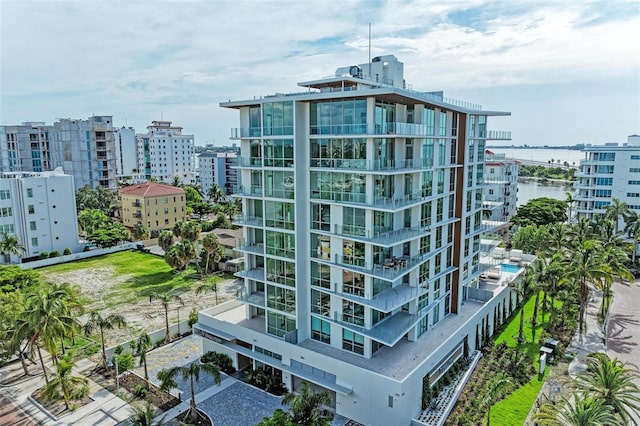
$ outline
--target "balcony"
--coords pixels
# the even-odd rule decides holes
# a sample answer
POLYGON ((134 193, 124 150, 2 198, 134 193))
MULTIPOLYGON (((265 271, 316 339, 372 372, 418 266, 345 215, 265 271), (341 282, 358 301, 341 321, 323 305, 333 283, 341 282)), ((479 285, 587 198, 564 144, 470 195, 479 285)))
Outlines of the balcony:
POLYGON ((135 212, 133 216, 136 218, 142 218, 142 212, 140 211, 136 211, 138 212, 135 212))
POLYGON ((262 131, 260 127, 248 127, 246 128, 231 128, 231 134, 230 138, 235 140, 243 138, 262 137, 262 131))
POLYGON ((251 293, 246 293, 243 289, 237 299, 245 303, 262 308, 265 308, 265 294, 263 291, 259 291, 251 293))
POLYGON ((263 217, 250 216, 244 215, 236 215, 234 218, 233 223, 240 226, 244 226, 263 227, 264 223, 263 217))
POLYGON ((138 208, 142 207, 142 202, 139 200, 137 200, 132 202, 132 206, 138 208))
POLYGON ((237 164, 231 167, 240 168, 260 168, 263 166, 263 162, 262 158, 254 157, 237 157, 237 164))
POLYGON ((511 131, 491 130, 490 129, 487 133, 486 140, 511 140, 511 131))
POLYGON ((333 228, 333 233, 329 232, 329 228, 326 229, 327 233, 319 229, 314 230, 327 234, 331 234, 358 241, 367 242, 386 247, 390 247, 425 235, 431 230, 426 226, 420 227, 404 228, 395 230, 381 231, 370 230, 360 227, 336 224, 333 228))
POLYGON ((245 270, 237 272, 234 275, 239 278, 245 278, 260 281, 265 281, 265 272, 264 268, 252 268, 254 269, 245 270))
POLYGON ((310 158, 310 168, 321 168, 340 169, 357 170, 373 172, 394 172, 412 170, 428 170, 432 169, 433 160, 429 158, 422 159, 390 160, 344 159, 317 158, 310 158))
POLYGON ((236 196, 259 197, 263 197, 263 187, 260 185, 251 185, 247 186, 241 185, 242 186, 237 186, 233 188, 233 193, 232 195, 236 196))
MULTIPOLYGON (((349 293, 333 291, 329 289, 318 287, 317 290, 330 294, 336 295, 343 299, 351 301, 373 308, 382 312, 390 312, 423 295, 429 292, 427 288, 410 286, 406 284, 403 284, 384 291, 371 298, 363 297, 349 293)), ((319 314, 326 314, 326 309, 324 313, 313 311, 319 314)))
POLYGON ((482 220, 482 224, 480 228, 481 233, 490 232, 494 232, 498 230, 507 226, 508 226, 508 222, 496 221, 482 220))
MULTIPOLYGON (((363 257, 343 256, 335 254, 333 258, 333 263, 337 264, 346 269, 366 274, 389 281, 394 281, 405 274, 418 266, 428 259, 436 255, 440 250, 422 254, 407 256, 393 257, 381 263, 377 264, 367 261, 363 257)), ((317 255, 317 250, 311 250, 311 256, 318 259, 327 260, 317 255)))
POLYGON ((436 136, 434 132, 434 127, 421 124, 408 123, 402 122, 390 122, 379 124, 353 124, 331 125, 322 125, 310 126, 309 131, 311 135, 356 135, 369 136, 384 135, 406 137, 419 137, 436 136))
POLYGON ((237 252, 238 251, 250 253, 255 254, 262 255, 265 253, 265 249, 264 244, 258 243, 252 243, 245 241, 240 245, 236 247, 237 252))

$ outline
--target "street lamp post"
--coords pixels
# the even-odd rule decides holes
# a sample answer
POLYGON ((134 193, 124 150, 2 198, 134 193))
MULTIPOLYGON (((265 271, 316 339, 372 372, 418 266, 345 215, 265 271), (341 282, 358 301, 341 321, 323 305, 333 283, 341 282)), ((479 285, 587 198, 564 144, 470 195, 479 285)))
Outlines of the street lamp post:
POLYGON ((178 337, 179 339, 181 335, 180 330, 180 306, 178 306, 177 309, 177 316, 178 322, 177 326, 178 332, 178 337))
POLYGON ((113 366, 115 363, 116 375, 116 391, 119 391, 119 374, 118 363, 117 354, 113 354, 112 356, 112 360, 116 361, 108 363, 110 364, 109 367, 113 366))

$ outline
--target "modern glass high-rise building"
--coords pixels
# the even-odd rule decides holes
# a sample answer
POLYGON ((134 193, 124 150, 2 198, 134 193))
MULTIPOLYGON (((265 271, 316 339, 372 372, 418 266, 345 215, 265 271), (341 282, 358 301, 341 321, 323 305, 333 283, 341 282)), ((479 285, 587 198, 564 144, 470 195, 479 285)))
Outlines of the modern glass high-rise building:
POLYGON ((363 424, 407 425, 421 412, 422 380, 427 375, 434 384, 463 353, 465 343, 473 350, 515 301, 505 281, 490 289, 481 289, 481 235, 496 225, 482 221, 486 140, 511 138, 508 133, 487 131, 487 118, 510 113, 484 110, 478 105, 446 99, 441 92, 419 92, 408 89, 403 77, 403 64, 391 55, 374 58, 371 63, 339 68, 333 77, 300 83, 304 91, 222 103, 222 107, 239 110, 240 127, 232 130, 232 139, 240 140, 241 154, 237 163, 242 184, 234 193, 243 200, 243 212, 236 222, 244 228, 245 270, 236 274, 245 283, 237 299, 201 312, 194 331, 203 337, 205 349, 230 354, 237 368, 266 367, 291 389, 297 389, 303 380, 330 393, 334 412, 363 424))

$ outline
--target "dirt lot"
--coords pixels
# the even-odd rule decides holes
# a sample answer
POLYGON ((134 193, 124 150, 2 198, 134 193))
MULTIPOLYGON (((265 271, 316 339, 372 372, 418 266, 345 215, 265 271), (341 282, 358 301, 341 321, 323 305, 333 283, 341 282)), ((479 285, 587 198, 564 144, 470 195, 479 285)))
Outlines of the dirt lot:
MULTIPOLYGON (((113 267, 98 267, 100 268, 86 269, 61 273, 47 273, 46 280, 50 282, 67 283, 79 287, 82 295, 91 301, 86 307, 87 312, 96 309, 101 309, 103 316, 114 312, 124 316, 128 324, 127 328, 110 330, 106 334, 107 347, 117 344, 126 342, 138 336, 140 331, 145 330, 149 332, 164 328, 164 309, 159 301, 144 301, 132 302, 126 298, 118 298, 118 286, 131 277, 124 275, 118 275, 113 267)), ((179 315, 181 320, 185 320, 193 307, 199 310, 215 305, 216 296, 213 292, 201 293, 198 297, 193 290, 179 294, 185 304, 181 306, 179 302, 170 303, 169 316, 170 324, 178 321, 178 307, 180 307, 179 315)), ((236 296, 236 292, 241 288, 236 279, 227 279, 219 282, 218 300, 219 304, 236 296)), ((79 320, 83 323, 87 320, 86 315, 79 320)), ((197 287, 200 283, 196 283, 193 288, 197 287)))

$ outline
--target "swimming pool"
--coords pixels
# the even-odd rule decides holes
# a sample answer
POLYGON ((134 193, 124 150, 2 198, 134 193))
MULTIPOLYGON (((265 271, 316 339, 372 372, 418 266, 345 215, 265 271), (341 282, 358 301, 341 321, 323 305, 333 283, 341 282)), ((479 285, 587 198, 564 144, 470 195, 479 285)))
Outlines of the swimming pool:
POLYGON ((516 265, 508 264, 504 264, 504 263, 500 265, 503 272, 512 273, 514 274, 518 272, 521 268, 516 265))

